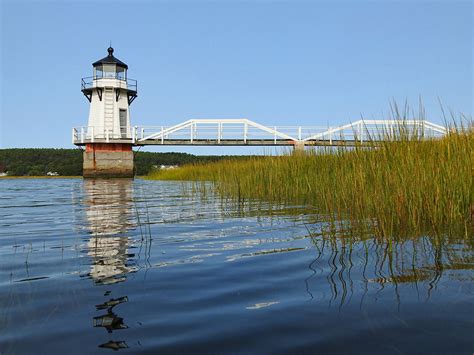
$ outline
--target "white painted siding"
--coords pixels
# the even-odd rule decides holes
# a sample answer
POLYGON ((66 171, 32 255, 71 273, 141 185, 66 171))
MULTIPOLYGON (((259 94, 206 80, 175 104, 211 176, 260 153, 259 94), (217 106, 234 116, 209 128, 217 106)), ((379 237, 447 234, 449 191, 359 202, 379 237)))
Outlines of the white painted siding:
POLYGON ((117 102, 115 88, 126 88, 125 81, 113 79, 100 79, 94 81, 94 87, 90 105, 88 125, 89 129, 88 136, 92 134, 92 126, 95 138, 106 138, 107 134, 111 138, 123 138, 121 134, 119 113, 121 108, 126 110, 127 118, 127 126, 126 130, 127 134, 127 138, 131 138, 130 117, 127 93, 123 89, 117 102), (98 89, 102 89, 102 100, 99 100, 98 89))

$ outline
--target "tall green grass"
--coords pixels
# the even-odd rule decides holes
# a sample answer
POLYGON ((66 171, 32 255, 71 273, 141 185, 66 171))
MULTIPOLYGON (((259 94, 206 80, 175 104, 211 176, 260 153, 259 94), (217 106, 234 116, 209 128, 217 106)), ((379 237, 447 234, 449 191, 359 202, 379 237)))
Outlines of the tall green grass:
POLYGON ((399 141, 368 142, 368 146, 357 146, 353 149, 335 148, 307 150, 303 153, 291 153, 281 156, 254 157, 244 160, 225 160, 214 163, 189 165, 173 170, 156 171, 149 174, 150 179, 172 180, 211 181, 217 193, 224 197, 229 197, 237 201, 260 200, 278 204, 287 204, 305 206, 336 221, 350 221, 353 225, 367 225, 379 235, 400 235, 401 231, 416 233, 428 230, 434 232, 455 231, 465 236, 471 236, 473 215, 472 158, 474 135, 471 120, 467 126, 450 128, 450 133, 440 139, 422 140, 420 135, 405 134, 406 128, 399 127, 399 141))

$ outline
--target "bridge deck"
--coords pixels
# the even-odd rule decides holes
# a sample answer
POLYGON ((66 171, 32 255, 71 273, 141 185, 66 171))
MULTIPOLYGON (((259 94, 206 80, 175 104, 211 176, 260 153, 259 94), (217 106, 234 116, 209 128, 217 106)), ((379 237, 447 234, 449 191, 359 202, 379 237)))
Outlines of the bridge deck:
MULTIPOLYGON (((151 139, 132 142, 132 139, 109 139, 108 141, 105 139, 97 138, 92 141, 91 139, 86 139, 80 142, 74 142, 75 145, 79 146, 83 146, 89 143, 124 143, 131 144, 134 146, 150 146, 155 145, 178 146, 289 146, 293 147, 299 143, 291 140, 279 140, 275 141, 270 139, 250 139, 245 142, 243 140, 223 139, 220 141, 209 139, 198 139, 191 142, 190 140, 170 139, 166 140, 156 139, 151 139)), ((302 143, 306 146, 344 146, 369 145, 367 141, 363 142, 355 140, 313 140, 302 143)), ((371 140, 369 144, 375 144, 380 141, 371 140)))
MULTIPOLYGON (((208 139, 196 139, 191 142, 190 140, 164 140, 163 142, 160 140, 150 140, 140 141, 137 145, 180 145, 187 146, 191 145, 200 146, 294 146, 299 143, 291 140, 283 140, 261 139, 248 139, 245 143, 243 140, 225 139, 221 139, 220 141, 208 139)), ((319 140, 317 141, 306 141, 302 144, 306 146, 329 146, 344 145, 353 146, 360 142, 352 140, 319 140)))

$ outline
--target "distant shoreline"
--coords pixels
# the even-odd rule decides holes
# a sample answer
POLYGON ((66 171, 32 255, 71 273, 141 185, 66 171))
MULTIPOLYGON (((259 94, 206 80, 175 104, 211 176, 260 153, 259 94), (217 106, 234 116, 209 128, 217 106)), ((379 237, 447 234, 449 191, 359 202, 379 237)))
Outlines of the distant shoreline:
MULTIPOLYGON (((44 177, 48 173, 57 173, 60 177, 77 176, 82 176, 83 170, 83 156, 82 151, 76 149, 30 148, 12 148, 10 149, 0 149, 0 173, 7 173, 7 176, 22 177, 26 176, 35 177, 44 177)), ((163 165, 168 166, 210 162, 224 159, 220 156, 199 156, 183 153, 169 153, 147 152, 140 151, 135 153, 135 173, 139 175, 146 175, 154 169, 163 165)), ((236 160, 240 156, 235 156, 236 160)))
MULTIPOLYGON (((81 178, 82 180, 83 176, 0 176, 0 179, 77 179, 81 178)), ((144 175, 137 175, 133 178, 136 179, 142 179, 146 176, 144 175)))
POLYGON ((60 179, 62 178, 67 179, 71 179, 82 178, 82 176, 0 176, 0 179, 60 179))

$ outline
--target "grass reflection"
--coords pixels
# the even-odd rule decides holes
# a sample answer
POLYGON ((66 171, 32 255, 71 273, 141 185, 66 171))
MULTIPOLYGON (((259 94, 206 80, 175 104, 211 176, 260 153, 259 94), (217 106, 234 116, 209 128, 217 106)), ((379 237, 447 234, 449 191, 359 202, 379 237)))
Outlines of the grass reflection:
POLYGON ((308 292, 312 295, 310 289, 310 281, 317 275, 323 276, 327 281, 331 294, 330 303, 336 303, 342 306, 349 303, 355 291, 354 287, 362 287, 363 293, 360 301, 362 306, 366 294, 371 293, 376 295, 389 286, 394 292, 399 305, 401 300, 400 285, 410 287, 410 293, 414 289, 418 298, 428 300, 443 276, 463 282, 466 278, 472 280, 472 275, 469 271, 474 269, 474 250, 471 239, 467 239, 463 234, 457 235, 452 233, 415 235, 399 234, 392 238, 376 236, 367 226, 362 230, 342 228, 338 229, 334 222, 321 222, 317 224, 312 224, 308 229, 309 236, 317 254, 316 259, 308 266, 312 273, 305 281, 308 292))

